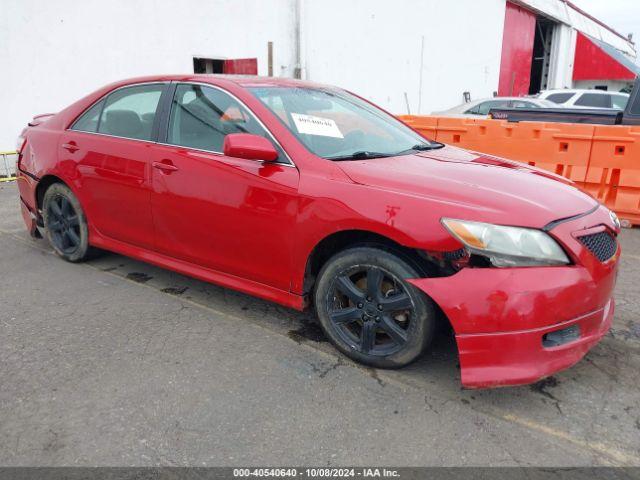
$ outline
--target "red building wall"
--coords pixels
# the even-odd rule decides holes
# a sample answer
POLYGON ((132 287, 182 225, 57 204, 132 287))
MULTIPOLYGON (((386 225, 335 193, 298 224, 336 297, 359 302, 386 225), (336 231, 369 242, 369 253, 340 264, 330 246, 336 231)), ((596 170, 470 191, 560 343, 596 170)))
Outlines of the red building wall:
POLYGON ((257 58, 247 58, 245 59, 241 59, 225 60, 224 63, 223 70, 225 74, 238 74, 257 75, 258 71, 257 66, 257 58))
POLYGON ((573 76, 573 80, 633 80, 636 74, 628 69, 609 55, 582 33, 578 32, 574 64, 573 76))

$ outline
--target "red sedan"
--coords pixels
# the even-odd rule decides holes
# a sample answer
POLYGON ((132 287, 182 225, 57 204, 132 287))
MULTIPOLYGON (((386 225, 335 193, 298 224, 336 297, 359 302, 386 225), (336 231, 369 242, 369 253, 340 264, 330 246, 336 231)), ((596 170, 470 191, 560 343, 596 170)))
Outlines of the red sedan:
POLYGON ((109 250, 298 309, 313 308, 326 335, 341 352, 362 363, 381 368, 400 368, 419 357, 429 346, 437 320, 444 318, 453 327, 459 351, 462 383, 469 388, 531 383, 577 362, 610 329, 614 308, 613 292, 620 250, 618 244, 619 222, 611 211, 558 176, 516 163, 431 142, 369 102, 339 88, 285 79, 195 75, 138 78, 107 86, 53 115, 37 116, 23 132, 19 155, 19 187, 23 217, 32 236, 45 235, 59 256, 74 263, 87 258, 95 248, 109 250))

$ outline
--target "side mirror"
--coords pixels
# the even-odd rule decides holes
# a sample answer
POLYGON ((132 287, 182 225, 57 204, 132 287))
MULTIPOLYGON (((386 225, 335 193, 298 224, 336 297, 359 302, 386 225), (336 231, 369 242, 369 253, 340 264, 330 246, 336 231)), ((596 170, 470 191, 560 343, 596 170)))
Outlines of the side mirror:
POLYGON ((223 146, 223 152, 225 156, 269 162, 275 161, 278 157, 278 153, 272 143, 267 139, 259 135, 240 133, 235 134, 229 134, 225 136, 223 146))

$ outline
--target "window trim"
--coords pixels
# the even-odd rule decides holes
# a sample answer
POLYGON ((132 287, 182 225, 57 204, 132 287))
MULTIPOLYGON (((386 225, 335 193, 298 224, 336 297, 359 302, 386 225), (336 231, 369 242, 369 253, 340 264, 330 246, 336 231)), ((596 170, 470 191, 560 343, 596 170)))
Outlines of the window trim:
POLYGON ((188 150, 223 156, 224 152, 209 150, 169 143, 167 143, 170 117, 176 90, 179 85, 198 85, 208 87, 219 91, 229 96, 244 108, 266 132, 270 138, 280 149, 284 154, 288 163, 283 161, 269 162, 251 160, 252 162, 267 163, 296 168, 297 167, 286 150, 264 123, 244 102, 235 95, 229 91, 216 85, 204 82, 186 81, 172 81, 170 86, 166 91, 171 93, 161 100, 164 102, 159 115, 161 122, 156 143, 160 145, 183 148, 188 150))
POLYGON ((106 93, 86 108, 71 121, 65 131, 115 138, 147 143, 158 143, 160 127, 160 115, 163 111, 164 97, 168 89, 169 82, 165 81, 152 81, 150 82, 133 83, 118 87, 106 93), (146 86, 148 85, 159 85, 163 86, 156 111, 152 128, 151 139, 147 140, 109 134, 98 132, 90 132, 82 130, 75 130, 73 127, 83 115, 100 102, 104 100, 104 103, 100 111, 98 124, 97 128, 99 128, 101 117, 109 96, 118 91, 134 87, 146 86))

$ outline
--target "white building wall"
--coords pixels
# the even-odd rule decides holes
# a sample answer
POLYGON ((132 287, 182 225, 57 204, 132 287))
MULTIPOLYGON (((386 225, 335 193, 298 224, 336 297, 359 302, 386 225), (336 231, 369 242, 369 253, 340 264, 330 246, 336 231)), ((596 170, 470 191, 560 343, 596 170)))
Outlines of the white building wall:
POLYGON ((187 0, 172 2, 149 0, 54 0, 0 0, 0 107, 0 150, 14 150, 17 136, 34 114, 55 112, 94 90, 112 81, 140 75, 169 73, 193 73, 192 57, 225 58, 258 57, 259 74, 267 75, 267 42, 274 41, 274 75, 293 75, 294 0, 187 0))
MULTIPOLYGON (((407 113, 406 95, 411 113, 425 114, 461 103, 465 91, 474 99, 491 96, 498 86, 506 0, 183 0, 177 3, 160 0, 0 0, 0 107, 0 150, 13 150, 18 133, 35 114, 57 111, 84 95, 114 80, 149 74, 193 72, 192 57, 233 58, 257 57, 259 74, 267 74, 267 42, 274 41, 274 75, 290 77, 295 73, 297 52, 296 19, 299 18, 302 78, 343 86, 395 113, 407 113)), ((524 5, 561 22, 553 48, 550 88, 571 87, 576 29, 608 42, 635 57, 634 46, 570 8, 561 0, 519 0, 524 5)))
POLYGON ((497 90, 505 9, 505 0, 406 0, 402 1, 374 0, 303 0, 304 27, 303 33, 304 69, 307 77, 315 81, 337 84, 374 101, 393 113, 407 113, 404 93, 408 96, 411 113, 427 113, 448 108, 463 102, 463 92, 470 91, 472 98, 490 97, 497 90), (424 36, 424 52, 421 60, 422 40, 424 36))

